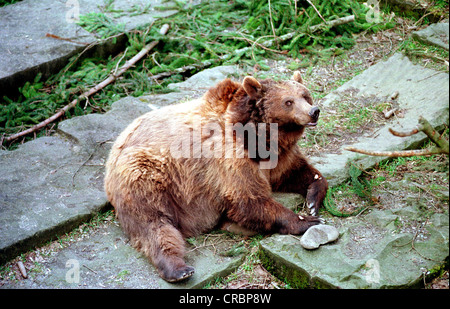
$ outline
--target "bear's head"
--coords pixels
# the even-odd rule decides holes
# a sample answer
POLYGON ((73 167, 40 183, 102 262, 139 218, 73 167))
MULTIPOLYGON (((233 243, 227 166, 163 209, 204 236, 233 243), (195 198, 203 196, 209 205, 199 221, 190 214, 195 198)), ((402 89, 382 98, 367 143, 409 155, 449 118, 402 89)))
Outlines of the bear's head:
POLYGON ((275 81, 271 79, 267 79, 259 81, 253 77, 249 76, 245 77, 241 85, 237 83, 229 81, 223 83, 223 86, 233 83, 233 91, 227 91, 230 95, 230 99, 226 106, 226 112, 228 121, 232 123, 240 123, 244 124, 248 122, 261 123, 276 123, 282 130, 301 133, 306 126, 315 126, 318 120, 320 111, 318 107, 314 106, 311 94, 305 86, 298 70, 293 75, 292 79, 287 81, 275 81))
POLYGON ((254 103, 253 115, 251 116, 252 120, 268 123, 277 123, 279 127, 289 131, 302 131, 305 126, 315 126, 318 120, 320 111, 318 107, 314 106, 311 94, 305 86, 299 72, 298 71, 293 74, 292 80, 286 81, 274 81, 270 79, 259 81, 252 77, 248 76, 244 78, 242 86, 248 96, 254 103))

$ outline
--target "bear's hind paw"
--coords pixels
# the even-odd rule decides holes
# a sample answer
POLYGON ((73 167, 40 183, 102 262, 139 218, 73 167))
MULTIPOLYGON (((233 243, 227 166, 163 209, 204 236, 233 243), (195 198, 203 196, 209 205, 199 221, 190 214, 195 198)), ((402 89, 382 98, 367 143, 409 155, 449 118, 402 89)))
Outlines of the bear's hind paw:
POLYGON ((174 283, 182 281, 190 277, 194 274, 195 270, 193 267, 189 266, 185 266, 176 270, 172 273, 170 277, 166 278, 164 278, 167 282, 172 283, 174 283))

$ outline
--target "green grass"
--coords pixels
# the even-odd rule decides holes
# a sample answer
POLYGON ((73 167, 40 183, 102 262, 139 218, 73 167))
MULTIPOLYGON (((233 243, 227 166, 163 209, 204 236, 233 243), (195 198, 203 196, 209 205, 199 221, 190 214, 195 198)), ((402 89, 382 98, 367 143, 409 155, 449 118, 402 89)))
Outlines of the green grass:
POLYGON ((409 57, 413 63, 431 67, 436 70, 443 71, 448 73, 449 71, 448 63, 449 57, 449 51, 443 48, 422 43, 416 40, 411 37, 409 37, 399 46, 399 50, 409 57))

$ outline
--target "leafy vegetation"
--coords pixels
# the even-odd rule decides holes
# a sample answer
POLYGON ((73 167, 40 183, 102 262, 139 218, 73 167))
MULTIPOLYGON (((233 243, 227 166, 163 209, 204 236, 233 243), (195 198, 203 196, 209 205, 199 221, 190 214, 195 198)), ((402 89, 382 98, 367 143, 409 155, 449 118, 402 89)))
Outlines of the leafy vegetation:
POLYGON ((363 171, 354 164, 350 164, 348 171, 350 177, 348 182, 329 190, 324 201, 324 207, 332 215, 340 217, 347 217, 359 214, 370 206, 372 206, 376 200, 372 195, 372 189, 380 179, 380 178, 368 180, 363 176, 363 171), (353 194, 359 197, 358 202, 360 203, 364 200, 364 204, 349 212, 338 210, 334 201, 338 196, 342 197, 351 198, 353 194))
POLYGON ((406 55, 415 63, 421 64, 427 66, 429 66, 436 70, 448 72, 449 68, 448 63, 449 55, 449 51, 443 48, 435 46, 424 44, 412 38, 407 38, 401 45, 400 43, 399 49, 406 55))
POLYGON ((0 7, 15 3, 19 1, 22 1, 20 0, 0 0, 0 7))
MULTIPOLYGON (((114 0, 107 0, 103 6, 103 13, 90 13, 80 17, 80 25, 95 34, 101 39, 115 37, 125 33, 127 42, 123 52, 104 58, 93 58, 83 59, 77 55, 72 58, 67 66, 59 73, 44 81, 39 74, 32 83, 28 82, 20 88, 18 97, 0 97, 0 135, 9 135, 28 128, 50 116, 84 91, 98 84, 127 60, 134 56, 149 42, 156 40, 161 42, 146 59, 140 62, 131 70, 124 73, 121 78, 90 98, 81 100, 75 109, 67 113, 66 117, 106 111, 113 102, 125 96, 140 96, 144 94, 167 92, 166 84, 180 81, 186 76, 192 75, 208 61, 209 65, 240 63, 267 69, 264 59, 276 57, 278 53, 287 54, 292 57, 298 57, 303 53, 320 54, 326 57, 339 53, 355 44, 352 34, 361 31, 374 31, 388 27, 393 27, 392 23, 369 24, 365 19, 367 8, 356 0, 335 1, 314 1, 315 7, 306 1, 224 0, 206 1, 197 6, 188 6, 183 2, 175 1, 179 14, 159 19, 149 28, 126 32, 123 25, 114 23, 112 16, 137 15, 147 12, 148 6, 141 8, 133 7, 126 11, 114 9, 114 0), (325 26, 318 32, 310 32, 311 27, 337 18, 355 14, 355 22, 331 28, 325 26), (257 44, 270 39, 275 39, 275 45, 270 49, 262 48, 257 44), (160 35, 159 30, 164 23, 170 23, 171 29, 167 36, 160 35), (276 38, 288 33, 295 33, 292 39, 282 42, 276 38), (191 69, 181 74, 175 74, 175 70, 193 64, 191 69), (167 77, 156 81, 152 76, 166 72, 167 77), (253 47, 242 52, 236 52, 249 45, 253 47)), ((38 136, 46 133, 41 131, 38 136)))

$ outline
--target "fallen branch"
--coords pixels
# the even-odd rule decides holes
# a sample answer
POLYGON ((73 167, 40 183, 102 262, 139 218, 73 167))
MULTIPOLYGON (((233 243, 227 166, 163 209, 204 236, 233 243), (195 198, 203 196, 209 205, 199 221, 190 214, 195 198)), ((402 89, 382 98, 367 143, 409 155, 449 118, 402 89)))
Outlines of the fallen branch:
MULTIPOLYGON (((18 133, 12 135, 5 138, 5 142, 9 142, 20 137, 34 132, 44 127, 57 119, 66 113, 70 109, 76 106, 78 101, 84 98, 88 98, 88 97, 102 89, 113 82, 121 75, 126 71, 144 56, 160 42, 158 41, 153 41, 145 46, 142 50, 131 59, 126 62, 117 72, 112 74, 105 80, 89 90, 83 93, 76 99, 71 102, 65 106, 52 116, 51 117, 28 129, 18 133)), ((167 23, 161 27, 160 32, 163 35, 165 35, 169 29, 169 25, 167 23)))
POLYGON ((425 133, 436 146, 429 149, 415 150, 391 151, 374 151, 364 150, 352 147, 347 147, 343 149, 346 150, 363 154, 374 156, 399 157, 426 156, 436 154, 445 154, 449 155, 449 145, 448 141, 443 138, 429 123, 424 117, 420 117, 418 127, 409 132, 399 132, 392 130, 394 129, 389 128, 390 133, 395 136, 404 137, 410 136, 421 132, 425 133))
POLYGON ((392 151, 384 151, 386 152, 380 151, 381 152, 375 151, 371 151, 359 149, 351 147, 348 147, 344 149, 346 150, 367 155, 374 156, 383 156, 395 158, 400 157, 426 156, 429 155, 445 153, 441 150, 436 148, 431 149, 417 150, 392 151))
POLYGON ((168 77, 174 74, 180 74, 185 72, 189 70, 202 69, 210 66, 219 60, 207 60, 202 62, 198 64, 193 64, 185 66, 169 71, 164 72, 154 75, 150 76, 149 78, 154 80, 162 78, 168 77))

